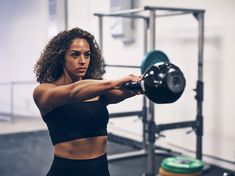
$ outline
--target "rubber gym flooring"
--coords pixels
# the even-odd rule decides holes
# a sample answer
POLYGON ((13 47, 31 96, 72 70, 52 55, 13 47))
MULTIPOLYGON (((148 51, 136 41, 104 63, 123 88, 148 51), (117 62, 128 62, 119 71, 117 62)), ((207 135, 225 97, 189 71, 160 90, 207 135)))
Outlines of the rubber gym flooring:
MULTIPOLYGON (((49 136, 47 131, 37 131, 33 132, 27 132, 21 133, 0 135, 0 176, 44 176, 50 166, 51 161, 53 156, 52 151, 52 146, 50 141, 49 136)), ((146 170, 146 157, 141 157, 115 161, 109 163, 109 167, 111 176, 141 176, 146 170)), ((202 175, 204 176, 235 176, 234 172, 215 166, 211 165, 209 170, 202 175), (227 175, 223 173, 228 173, 227 175)), ((133 151, 132 147, 120 145, 115 143, 109 142, 108 145, 108 155, 122 152, 133 151)), ((157 155, 157 168, 159 168, 159 165, 164 157, 157 155)))

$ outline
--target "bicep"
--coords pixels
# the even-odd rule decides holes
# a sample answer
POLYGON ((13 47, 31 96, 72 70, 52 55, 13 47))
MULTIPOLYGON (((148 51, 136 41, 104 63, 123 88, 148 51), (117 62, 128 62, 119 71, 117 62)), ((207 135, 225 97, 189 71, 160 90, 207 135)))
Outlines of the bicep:
POLYGON ((118 103, 126 99, 134 96, 138 94, 137 93, 133 91, 130 91, 122 89, 116 89, 108 91, 105 95, 105 98, 107 102, 107 104, 113 104, 118 103))
POLYGON ((104 96, 107 103, 108 104, 113 104, 118 103, 124 100, 125 99, 123 91, 117 89, 115 90, 111 90, 107 92, 104 96))

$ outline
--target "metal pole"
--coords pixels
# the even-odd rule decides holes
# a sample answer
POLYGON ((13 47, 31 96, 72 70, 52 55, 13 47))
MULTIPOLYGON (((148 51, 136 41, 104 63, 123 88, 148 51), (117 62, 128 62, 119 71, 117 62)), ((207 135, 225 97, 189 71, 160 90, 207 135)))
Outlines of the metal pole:
POLYGON ((202 111, 203 93, 203 60, 204 34, 204 13, 198 13, 197 20, 198 18, 199 27, 198 46, 198 72, 197 91, 197 97, 196 95, 197 103, 197 120, 199 123, 198 127, 196 131, 197 137, 196 158, 198 159, 202 159, 202 145, 203 127, 203 120, 202 111))
POLYGON ((101 54, 103 54, 103 16, 99 15, 101 16, 98 16, 98 20, 99 30, 99 35, 98 33, 99 37, 99 43, 101 54))
POLYGON ((128 14, 139 13, 145 10, 143 9, 145 8, 138 8, 134 9, 129 9, 118 11, 111 13, 109 14, 112 15, 117 15, 128 14))
POLYGON ((68 28, 68 0, 65 0, 64 3, 64 11, 65 15, 64 13, 65 26, 65 30, 69 29, 68 28))
MULTIPOLYGON (((142 117, 143 131, 143 146, 145 151, 147 151, 147 133, 146 135, 147 129, 148 128, 147 125, 148 125, 147 122, 147 100, 146 96, 143 96, 143 113, 142 117)), ((148 34, 148 19, 143 19, 144 25, 143 32, 144 32, 143 36, 144 34, 144 47, 143 45, 144 51, 143 49, 144 55, 145 55, 147 51, 147 46, 148 36, 147 32, 148 34)))
POLYGON ((155 48, 155 12, 156 11, 152 10, 150 12, 149 24, 150 32, 150 40, 151 38, 150 43, 150 50, 154 50, 155 48))
POLYGON ((148 38, 148 30, 149 20, 144 18, 143 20, 144 24, 144 32, 143 30, 144 34, 143 33, 144 37, 144 51, 143 49, 144 53, 145 54, 146 54, 148 47, 147 49, 148 45, 148 42, 147 44, 148 38))
MULTIPOLYGON (((156 176, 156 167, 155 148, 155 132, 154 109, 154 104, 153 102, 149 100, 149 104, 148 119, 147 118, 148 124, 148 142, 149 140, 148 146, 148 150, 147 167, 147 171, 146 176, 156 176)), ((150 10, 149 26, 150 30, 150 40, 151 38, 150 45, 150 50, 154 50, 155 48, 155 10, 150 10)))
POLYGON ((198 63, 198 79, 201 81, 203 81, 203 54, 204 50, 203 52, 204 44, 204 13, 200 13, 198 17, 199 19, 199 39, 198 43, 199 47, 198 45, 199 50, 198 57, 199 62, 198 63))
POLYGON ((12 81, 10 84, 10 102, 11 116, 11 121, 12 123, 15 122, 14 115, 14 84, 12 81))

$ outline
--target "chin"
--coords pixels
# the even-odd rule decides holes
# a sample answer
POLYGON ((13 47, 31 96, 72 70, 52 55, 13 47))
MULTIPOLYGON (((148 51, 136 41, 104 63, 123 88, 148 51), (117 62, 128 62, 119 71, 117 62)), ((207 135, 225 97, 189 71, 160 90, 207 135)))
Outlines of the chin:
POLYGON ((85 75, 86 74, 77 76, 78 80, 80 80, 84 79, 85 75))

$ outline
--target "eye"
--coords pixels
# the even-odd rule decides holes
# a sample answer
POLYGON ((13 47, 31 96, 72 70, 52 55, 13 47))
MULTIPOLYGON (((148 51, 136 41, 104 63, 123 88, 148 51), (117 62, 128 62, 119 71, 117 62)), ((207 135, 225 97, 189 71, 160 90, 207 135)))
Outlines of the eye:
POLYGON ((80 56, 80 53, 79 52, 75 52, 70 55, 75 58, 76 58, 80 56))
POLYGON ((90 56, 90 52, 86 53, 85 53, 84 57, 85 55, 85 58, 89 58, 90 56))

